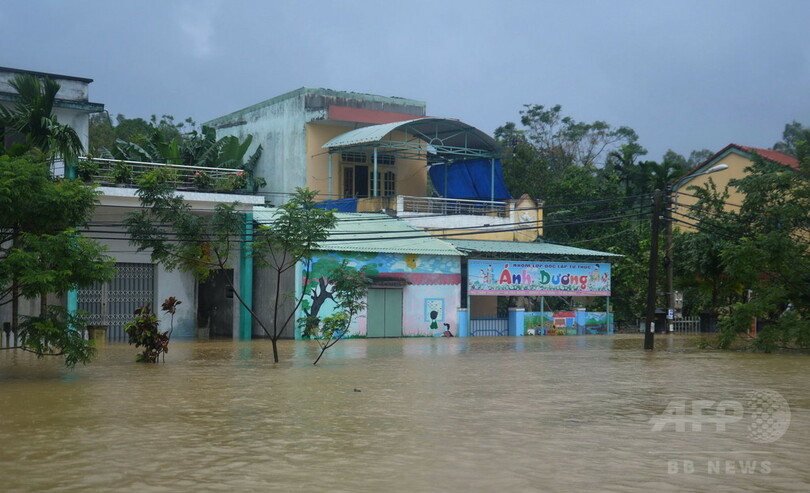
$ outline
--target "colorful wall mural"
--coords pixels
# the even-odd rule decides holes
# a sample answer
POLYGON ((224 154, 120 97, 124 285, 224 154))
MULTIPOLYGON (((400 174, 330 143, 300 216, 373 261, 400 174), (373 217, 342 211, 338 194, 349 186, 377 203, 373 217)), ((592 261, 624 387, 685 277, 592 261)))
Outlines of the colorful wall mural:
POLYGON ((536 312, 526 312, 523 319, 525 335, 576 335, 599 334, 613 334, 613 315, 605 312, 593 312, 577 310, 578 311, 536 312))
POLYGON ((602 263, 576 263, 508 261, 468 260, 468 291, 469 295, 538 296, 546 295, 559 296, 609 296, 611 279, 610 264, 602 263))
MULTIPOLYGON (((344 260, 351 266, 359 269, 364 266, 376 281, 372 288, 398 289, 402 291, 402 309, 401 332, 394 336, 440 336, 448 324, 452 333, 456 334, 457 318, 461 289, 461 269, 459 257, 407 254, 344 252, 329 252, 316 255, 311 262, 310 278, 304 287, 306 294, 298 316, 316 316, 322 318, 331 314, 335 308, 329 282, 329 273, 344 260)), ((357 316, 351 325, 350 336, 363 337, 370 333, 368 326, 368 310, 379 309, 374 305, 357 316)), ((301 266, 302 283, 305 268, 301 266)), ((386 331, 386 337, 392 336, 386 331)))

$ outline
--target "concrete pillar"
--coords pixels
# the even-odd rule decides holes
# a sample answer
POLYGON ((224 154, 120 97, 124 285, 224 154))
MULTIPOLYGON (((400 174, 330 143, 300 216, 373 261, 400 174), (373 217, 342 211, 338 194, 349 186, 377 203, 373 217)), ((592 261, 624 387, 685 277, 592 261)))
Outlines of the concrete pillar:
POLYGON ((458 318, 457 337, 469 337, 469 314, 467 308, 458 308, 458 318))
MULTIPOLYGON (((243 241, 240 250, 240 267, 239 286, 240 294, 246 304, 252 308, 253 306, 253 262, 252 257, 251 244, 253 237, 253 213, 246 213, 245 217, 243 241)), ((240 314, 239 319, 239 340, 250 340, 252 337, 252 317, 248 309, 243 304, 239 303, 240 314)))
POLYGON ((508 310, 508 336, 523 336, 525 331, 524 326, 525 308, 510 307, 508 310))

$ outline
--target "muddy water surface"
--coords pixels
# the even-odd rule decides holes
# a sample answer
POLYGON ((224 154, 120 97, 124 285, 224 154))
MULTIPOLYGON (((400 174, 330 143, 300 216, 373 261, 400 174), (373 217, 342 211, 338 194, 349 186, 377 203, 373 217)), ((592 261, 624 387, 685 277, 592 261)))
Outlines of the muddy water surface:
POLYGON ((631 336, 344 340, 314 368, 317 347, 311 342, 282 341, 282 363, 273 365, 268 342, 173 342, 164 365, 134 364, 135 348, 109 345, 92 364, 70 371, 53 362, 17 352, 0 351, 0 491, 127 491, 150 492, 187 491, 417 492, 596 491, 810 491, 810 357, 803 355, 770 355, 696 350, 695 339, 658 337, 656 352, 643 352, 641 338, 631 336), (782 397, 790 407, 788 432, 767 444, 750 439, 750 429, 756 418, 751 397, 759 389, 782 397), (725 421, 725 430, 709 417, 695 431, 691 421, 696 400, 710 416, 720 401, 739 403, 746 415, 725 421), (659 431, 653 430, 653 417, 676 418, 659 431))

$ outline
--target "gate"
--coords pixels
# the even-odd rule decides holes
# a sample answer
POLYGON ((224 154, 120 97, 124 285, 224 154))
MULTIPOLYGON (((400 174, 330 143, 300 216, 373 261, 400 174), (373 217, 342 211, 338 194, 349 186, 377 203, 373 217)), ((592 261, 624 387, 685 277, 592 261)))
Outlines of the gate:
POLYGON ((470 319, 470 336, 504 336, 508 335, 508 318, 490 318, 486 319, 470 319))
POLYGON ((155 268, 154 264, 128 263, 116 263, 116 278, 104 283, 95 283, 90 287, 78 289, 78 309, 89 313, 88 320, 88 325, 100 325, 107 326, 107 342, 127 342, 127 336, 123 329, 123 325, 133 320, 135 309, 148 303, 152 310, 156 309, 154 300, 155 296, 154 284, 155 268))
POLYGON ((677 319, 672 321, 673 325, 673 330, 675 333, 688 334, 696 334, 701 332, 700 321, 699 317, 684 317, 686 318, 677 319))

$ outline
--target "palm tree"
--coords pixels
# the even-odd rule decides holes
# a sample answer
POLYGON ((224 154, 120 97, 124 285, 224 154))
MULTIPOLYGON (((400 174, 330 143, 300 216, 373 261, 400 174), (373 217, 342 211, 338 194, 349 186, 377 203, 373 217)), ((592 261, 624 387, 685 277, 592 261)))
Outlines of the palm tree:
POLYGON ((81 140, 75 130, 68 125, 59 123, 53 111, 55 100, 60 87, 58 83, 47 77, 43 79, 30 74, 18 74, 8 82, 17 91, 19 99, 11 109, 0 106, 0 124, 24 136, 24 146, 26 151, 35 148, 51 156, 52 161, 59 157, 68 162, 75 160, 84 150, 81 140))

